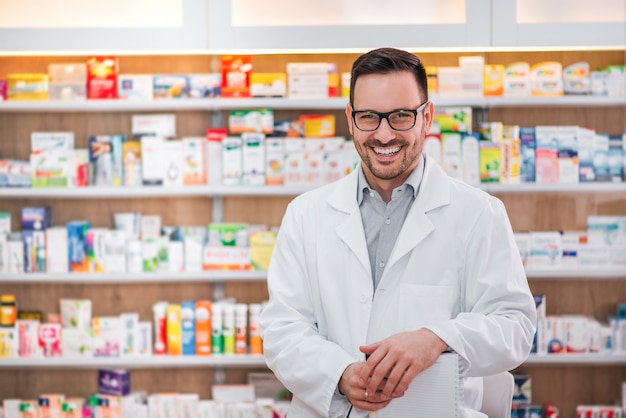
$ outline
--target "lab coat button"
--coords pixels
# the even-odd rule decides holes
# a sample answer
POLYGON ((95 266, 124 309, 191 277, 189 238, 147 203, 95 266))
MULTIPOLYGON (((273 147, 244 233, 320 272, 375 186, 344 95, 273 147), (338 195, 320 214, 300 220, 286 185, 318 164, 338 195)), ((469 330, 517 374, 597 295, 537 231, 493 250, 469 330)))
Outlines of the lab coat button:
POLYGON ((367 299, 366 295, 361 295, 360 300, 361 303, 365 303, 367 300, 367 299))

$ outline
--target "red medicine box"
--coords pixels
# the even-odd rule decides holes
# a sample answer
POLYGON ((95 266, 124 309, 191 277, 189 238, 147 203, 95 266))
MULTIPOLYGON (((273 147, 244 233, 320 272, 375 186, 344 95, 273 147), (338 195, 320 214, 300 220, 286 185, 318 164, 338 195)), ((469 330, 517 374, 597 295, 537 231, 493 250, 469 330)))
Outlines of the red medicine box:
POLYGON ((228 55, 221 56, 222 84, 221 93, 222 97, 250 97, 250 77, 252 70, 252 57, 247 55, 240 56, 228 55))
POLYGON ((117 99, 117 87, 118 61, 116 57, 104 57, 94 56, 87 59, 87 95, 88 99, 117 99))

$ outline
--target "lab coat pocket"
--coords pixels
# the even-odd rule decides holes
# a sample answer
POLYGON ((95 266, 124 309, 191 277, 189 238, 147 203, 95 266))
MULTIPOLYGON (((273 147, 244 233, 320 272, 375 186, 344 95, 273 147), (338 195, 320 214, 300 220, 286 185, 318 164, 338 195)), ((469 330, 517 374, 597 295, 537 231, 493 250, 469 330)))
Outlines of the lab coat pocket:
POLYGON ((423 285, 403 283, 400 290, 398 311, 399 317, 399 324, 405 331, 418 329, 436 323, 450 319, 457 313, 455 287, 450 285, 423 285))

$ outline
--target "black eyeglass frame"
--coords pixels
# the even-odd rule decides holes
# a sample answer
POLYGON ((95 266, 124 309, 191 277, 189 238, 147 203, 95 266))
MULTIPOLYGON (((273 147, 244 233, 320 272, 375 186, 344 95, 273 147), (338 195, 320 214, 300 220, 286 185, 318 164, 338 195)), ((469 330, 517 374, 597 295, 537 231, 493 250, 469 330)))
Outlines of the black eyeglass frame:
POLYGON ((386 119, 391 129, 398 131, 407 131, 411 129, 415 126, 417 119, 417 115, 423 111, 430 100, 426 100, 425 102, 420 105, 417 109, 396 109, 389 112, 379 112, 371 110, 352 110, 351 114, 353 122, 356 128, 364 132, 372 132, 378 129, 383 119, 386 119), (404 129, 398 129, 393 127, 389 119, 389 115, 399 112, 409 112, 413 114, 414 118, 412 126, 404 129), (355 116, 360 113, 369 113, 377 115, 379 119, 378 124, 375 128, 371 129, 361 129, 357 124, 355 116))

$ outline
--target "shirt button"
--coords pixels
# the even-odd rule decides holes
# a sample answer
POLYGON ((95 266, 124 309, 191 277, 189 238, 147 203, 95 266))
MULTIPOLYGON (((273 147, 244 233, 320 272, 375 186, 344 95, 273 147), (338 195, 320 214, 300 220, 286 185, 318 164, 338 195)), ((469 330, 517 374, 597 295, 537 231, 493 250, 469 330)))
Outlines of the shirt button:
POLYGON ((379 264, 379 267, 382 268, 385 266, 385 263, 381 261, 379 264))
POLYGON ((391 221, 388 217, 385 221, 385 222, 388 226, 391 222, 391 221))

